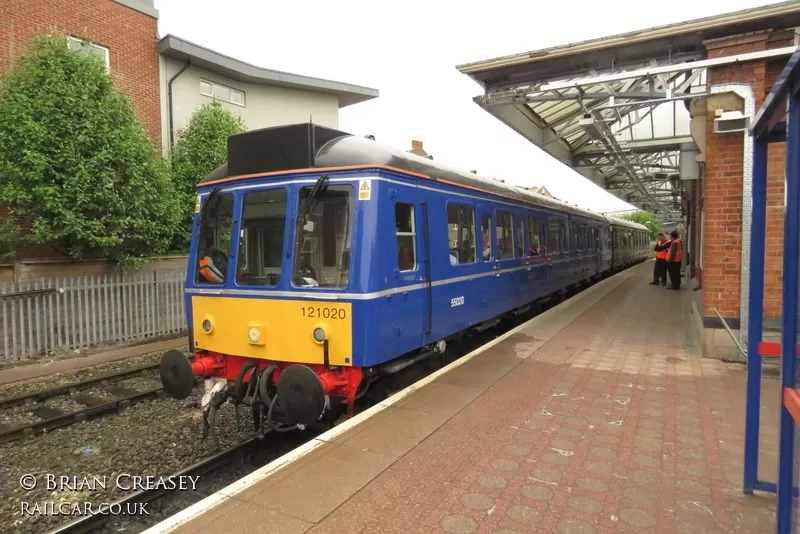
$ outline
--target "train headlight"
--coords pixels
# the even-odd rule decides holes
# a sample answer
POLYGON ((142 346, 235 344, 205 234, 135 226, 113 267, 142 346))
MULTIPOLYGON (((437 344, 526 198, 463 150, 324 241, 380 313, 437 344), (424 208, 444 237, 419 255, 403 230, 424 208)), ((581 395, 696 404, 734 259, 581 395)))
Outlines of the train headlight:
POLYGON ((258 323, 247 323, 247 333, 248 339, 251 345, 264 346, 264 339, 265 335, 264 330, 264 324, 258 323))
POLYGON ((211 321, 210 318, 207 318, 203 320, 201 327, 203 331, 207 334, 210 334, 212 330, 213 326, 211 321))
POLYGON ((248 337, 251 343, 255 343, 254 344, 259 342, 261 338, 261 334, 258 328, 254 327, 250 327, 248 333, 248 337))
POLYGON ((322 328, 318 327, 316 328, 315 328, 313 332, 313 336, 314 340, 318 343, 322 343, 325 339, 326 335, 324 330, 322 328))

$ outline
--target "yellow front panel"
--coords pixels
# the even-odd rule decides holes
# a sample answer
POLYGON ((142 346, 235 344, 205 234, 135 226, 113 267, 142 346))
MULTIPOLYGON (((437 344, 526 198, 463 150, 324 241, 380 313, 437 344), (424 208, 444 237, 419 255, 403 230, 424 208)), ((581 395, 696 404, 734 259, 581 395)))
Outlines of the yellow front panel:
POLYGON ((329 360, 331 365, 344 366, 352 365, 352 308, 349 302, 283 300, 271 299, 198 296, 192 296, 192 305, 195 348, 231 355, 297 363, 323 363, 323 346, 315 341, 312 334, 315 328, 320 327, 325 331, 329 346, 329 360), (251 327, 260 331, 261 339, 255 344, 250 341, 247 333, 251 327), (207 335, 202 328, 202 324, 207 318, 212 324, 212 331, 207 335))

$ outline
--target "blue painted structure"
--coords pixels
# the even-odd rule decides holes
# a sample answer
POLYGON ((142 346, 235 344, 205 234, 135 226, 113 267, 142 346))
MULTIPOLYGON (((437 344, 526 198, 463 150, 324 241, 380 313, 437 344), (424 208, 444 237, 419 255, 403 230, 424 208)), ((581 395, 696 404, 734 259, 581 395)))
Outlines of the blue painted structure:
POLYGON ((778 499, 776 529, 781 534, 796 531, 798 527, 797 485, 799 445, 797 439, 796 425, 800 422, 800 405, 796 398, 797 375, 796 354, 798 327, 798 264, 800 260, 800 48, 790 59, 755 118, 749 132, 754 138, 753 200, 751 236, 750 282, 746 422, 744 470, 744 493, 751 493, 755 490, 777 492, 778 499), (768 144, 786 141, 786 202, 784 230, 783 294, 781 349, 781 397, 778 484, 758 480, 758 455, 761 365, 762 357, 760 346, 762 341, 766 213, 767 164, 768 144))
MULTIPOLYGON (((197 226, 193 235, 186 289, 187 321, 192 326, 191 295, 209 294, 250 298, 333 299, 353 302, 353 366, 366 367, 381 364, 563 290, 648 259, 652 253, 646 227, 567 206, 559 210, 556 202, 531 194, 528 202, 420 178, 393 169, 378 168, 325 170, 330 186, 349 186, 356 197, 360 180, 371 180, 371 201, 354 203, 349 284, 339 289, 294 287, 290 276, 282 276, 276 286, 243 286, 232 276, 219 286, 197 283, 197 226), (479 261, 451 266, 447 230, 447 208, 451 203, 472 208, 477 229, 483 216, 491 216, 492 261, 479 261), (416 261, 412 270, 399 271, 395 229, 395 203, 414 205, 416 261), (539 221, 539 242, 553 249, 546 232, 547 224, 554 221, 562 224, 567 253, 529 255, 531 218, 539 221), (512 214, 515 255, 508 259, 499 259, 496 235, 498 211, 512 214), (522 256, 518 253, 517 228, 523 227, 522 256), (621 233, 630 231, 638 235, 632 244, 621 233), (581 224, 591 239, 577 237, 581 224), (430 251, 430 275, 424 258, 426 250, 430 251), (585 239, 589 245, 577 245, 585 239)), ((288 189, 288 219, 296 218, 299 189, 313 185, 321 173, 286 174, 232 180, 220 188, 220 195, 233 194, 236 214, 240 213, 244 193, 280 187, 288 189)), ((294 243, 294 225, 286 224, 284 243, 294 243)), ((229 254, 228 272, 237 272, 237 256, 233 250, 229 254)), ((285 253, 281 271, 291 273, 293 256, 285 253)), ((199 187, 200 197, 207 197, 214 185, 199 187)), ((232 235, 239 235, 241 217, 236 216, 232 235)), ((481 233, 477 233, 477 250, 485 249, 481 233)))
MULTIPOLYGON (((244 193, 280 188, 287 190, 287 222, 297 219, 300 189, 313 186, 321 176, 327 176, 327 186, 351 188, 352 198, 357 199, 360 182, 370 180, 370 200, 353 200, 352 224, 347 285, 341 288, 297 287, 292 279, 295 224, 284 225, 284 251, 279 282, 272 286, 241 285, 233 275, 217 286, 198 282, 198 224, 194 229, 186 287, 187 322, 192 328, 192 295, 207 294, 253 298, 351 301, 353 306, 352 366, 372 367, 414 352, 537 301, 651 257, 652 250, 646 226, 602 215, 496 181, 436 164, 425 158, 400 152, 370 140, 331 130, 324 131, 332 139, 314 150, 314 168, 285 168, 281 171, 229 176, 228 168, 198 184, 201 205, 215 188, 220 196, 233 195, 233 236, 240 235, 244 193), (488 215, 493 260, 487 262, 478 253, 477 261, 451 265, 448 232, 448 206, 453 204, 471 209, 476 236, 475 252, 485 250, 480 221, 488 215), (401 271, 398 258, 396 204, 413 205, 415 262, 413 268, 401 271), (514 241, 512 258, 500 259, 496 234, 500 212, 510 213, 514 241), (538 221, 538 242, 548 250, 531 255, 532 221, 538 221), (557 222, 558 254, 547 228, 557 222)), ((234 246, 227 252, 228 273, 236 273, 239 259, 234 246)), ((273 140, 280 129, 270 129, 273 140)))

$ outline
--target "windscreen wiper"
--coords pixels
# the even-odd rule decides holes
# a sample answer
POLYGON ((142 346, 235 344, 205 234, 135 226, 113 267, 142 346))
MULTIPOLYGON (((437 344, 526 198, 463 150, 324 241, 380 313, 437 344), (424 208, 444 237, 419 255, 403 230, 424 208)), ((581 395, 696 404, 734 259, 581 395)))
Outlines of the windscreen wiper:
POLYGON ((302 212, 298 216, 298 221, 303 221, 307 215, 313 207, 313 202, 316 198, 320 191, 321 191, 325 181, 326 181, 330 178, 326 175, 322 175, 316 182, 311 191, 306 201, 303 205, 302 212))
MULTIPOLYGON (((302 248, 302 236, 300 232, 303 223, 307 215, 313 207, 312 203, 321 190, 324 184, 329 178, 327 175, 321 175, 315 183, 308 197, 299 210, 295 226, 295 242, 296 254, 299 255, 302 248)), ((287 258, 292 253, 287 249, 287 258)))

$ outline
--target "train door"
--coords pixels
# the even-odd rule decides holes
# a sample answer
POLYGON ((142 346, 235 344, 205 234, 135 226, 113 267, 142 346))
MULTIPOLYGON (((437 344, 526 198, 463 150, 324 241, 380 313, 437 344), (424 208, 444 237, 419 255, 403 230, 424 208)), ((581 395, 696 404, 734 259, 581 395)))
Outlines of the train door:
POLYGON ((420 202, 418 189, 415 185, 392 188, 392 198, 397 248, 397 258, 393 269, 399 291, 393 296, 394 336, 398 343, 409 350, 423 345, 425 337, 430 333, 432 326, 432 294, 430 253, 429 248, 428 207, 427 202, 420 202))

